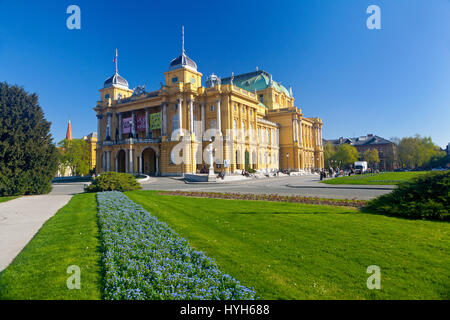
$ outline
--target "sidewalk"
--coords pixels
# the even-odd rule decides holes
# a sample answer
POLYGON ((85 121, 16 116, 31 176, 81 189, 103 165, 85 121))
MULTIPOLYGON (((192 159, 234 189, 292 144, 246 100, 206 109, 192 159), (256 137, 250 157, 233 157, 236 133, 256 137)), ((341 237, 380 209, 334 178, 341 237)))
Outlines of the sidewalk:
POLYGON ((72 195, 38 195, 36 196, 25 196, 2 203, 0 203, 0 271, 6 268, 20 252, 33 237, 43 224, 71 199, 72 195))

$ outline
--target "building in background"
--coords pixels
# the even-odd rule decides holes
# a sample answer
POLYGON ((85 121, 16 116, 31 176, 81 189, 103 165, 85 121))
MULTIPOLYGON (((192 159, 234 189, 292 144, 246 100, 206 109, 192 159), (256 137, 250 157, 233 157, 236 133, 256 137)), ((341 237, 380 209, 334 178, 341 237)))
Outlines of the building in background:
POLYGON ((330 143, 335 146, 338 146, 345 143, 354 146, 360 154, 362 158, 362 156, 366 150, 373 149, 377 149, 380 160, 378 166, 379 170, 390 171, 394 170, 398 168, 397 153, 397 148, 396 144, 388 140, 373 134, 367 134, 369 135, 352 138, 346 138, 340 137, 339 139, 329 140, 324 140, 323 144, 330 143))
MULTIPOLYGON (((96 160, 97 136, 97 132, 93 132, 88 135, 83 137, 83 139, 89 146, 89 166, 90 170, 95 170, 96 160)), ((61 163, 57 172, 56 177, 69 177, 74 175, 71 168, 68 166, 64 166, 63 167, 61 163)), ((72 132, 71 123, 69 119, 66 134, 65 140, 73 140, 73 136, 72 132)), ((64 153, 65 151, 65 147, 57 147, 59 152, 64 153)))
POLYGON ((205 163, 203 155, 206 147, 211 144, 211 134, 203 134, 209 129, 215 132, 213 136, 223 138, 223 161, 215 161, 215 171, 234 172, 249 168, 264 171, 274 171, 279 169, 302 170, 314 170, 322 168, 324 163, 322 144, 322 121, 318 118, 306 118, 300 109, 294 106, 293 92, 272 79, 272 75, 264 71, 258 71, 221 79, 213 74, 206 79, 206 86, 202 86, 202 74, 198 71, 196 63, 185 54, 184 40, 181 55, 170 63, 168 71, 164 73, 165 81, 158 90, 146 92, 144 87, 138 87, 133 90, 129 89, 129 83, 118 73, 116 57, 116 72, 106 80, 100 92, 100 100, 94 108, 98 121, 97 172, 113 171, 157 175, 181 175, 185 173, 195 173, 209 166, 205 163), (173 134, 180 128, 184 130, 183 134, 189 136, 189 146, 182 151, 183 163, 174 162, 172 150, 179 144, 179 138, 173 134))
POLYGON ((90 154, 90 158, 89 162, 90 170, 94 170, 96 165, 96 152, 98 139, 97 138, 97 132, 93 132, 88 135, 83 137, 83 140, 87 142, 89 145, 90 154))

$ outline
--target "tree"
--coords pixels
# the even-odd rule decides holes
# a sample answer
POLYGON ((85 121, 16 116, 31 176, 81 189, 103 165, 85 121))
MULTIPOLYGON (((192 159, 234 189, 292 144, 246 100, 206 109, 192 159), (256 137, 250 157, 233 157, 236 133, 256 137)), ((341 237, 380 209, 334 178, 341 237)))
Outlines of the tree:
POLYGON ((44 114, 38 103, 38 96, 34 94, 28 94, 23 88, 3 82, 0 85, 0 196, 48 193, 51 189, 51 181, 57 171, 57 153, 50 134, 50 123, 44 118, 44 114))
POLYGON ((342 144, 337 147, 337 148, 336 152, 333 157, 339 166, 344 167, 348 167, 356 161, 357 161, 359 157, 359 153, 355 147, 348 144, 342 144))
POLYGON ((398 146, 398 156, 400 164, 404 167, 414 168, 421 167, 428 168, 432 166, 433 162, 445 156, 444 152, 440 150, 440 148, 433 143, 431 137, 421 137, 419 134, 414 137, 406 137, 401 139, 398 146))
POLYGON ((325 166, 330 167, 332 166, 334 158, 335 152, 336 154, 336 150, 335 146, 328 142, 325 145, 323 148, 324 160, 325 166))
POLYGON ((78 175, 80 176, 89 174, 90 164, 90 148, 88 143, 82 139, 75 139, 69 140, 65 139, 58 143, 58 145, 61 149, 60 167, 70 168, 73 175, 78 175))
POLYGON ((377 149, 369 149, 363 152, 363 160, 368 162, 369 166, 372 167, 380 162, 378 151, 377 149))

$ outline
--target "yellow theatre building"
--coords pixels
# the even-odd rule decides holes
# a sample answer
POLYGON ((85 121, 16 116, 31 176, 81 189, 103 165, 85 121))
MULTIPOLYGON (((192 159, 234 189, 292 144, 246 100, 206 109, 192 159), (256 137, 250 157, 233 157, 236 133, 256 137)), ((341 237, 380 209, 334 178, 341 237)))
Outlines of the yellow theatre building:
POLYGON ((322 119, 304 117, 300 108, 295 107, 292 90, 273 80, 271 73, 261 70, 220 79, 214 74, 210 75, 202 87, 202 74, 198 71, 196 63, 186 55, 183 44, 181 55, 172 61, 164 75, 164 82, 158 90, 147 92, 142 86, 131 90, 127 81, 118 74, 116 61, 116 72, 104 82, 95 110, 98 122, 97 172, 113 171, 168 176, 182 175, 186 173, 196 173, 209 166, 205 160, 205 151, 212 142, 223 144, 221 159, 217 155, 218 149, 214 148, 214 168, 216 172, 223 171, 233 173, 249 168, 266 172, 287 169, 291 171, 313 171, 324 167, 322 140, 322 119), (186 140, 183 151, 176 153, 184 160, 181 164, 174 160, 175 149, 182 139, 186 140), (174 134, 182 128, 182 134, 174 134))

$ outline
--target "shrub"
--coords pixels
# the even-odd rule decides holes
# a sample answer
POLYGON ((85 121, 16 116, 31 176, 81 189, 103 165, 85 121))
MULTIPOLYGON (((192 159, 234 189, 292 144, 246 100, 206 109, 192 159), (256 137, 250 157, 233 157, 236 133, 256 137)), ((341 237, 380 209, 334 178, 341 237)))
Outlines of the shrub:
POLYGON ((115 191, 128 191, 137 190, 141 188, 140 184, 136 180, 131 174, 112 172, 106 172, 108 173, 103 173, 94 180, 91 185, 88 186, 84 189, 88 192, 115 191))
POLYGON ((443 172, 433 172, 418 176, 407 182, 402 183, 392 192, 388 194, 380 196, 368 203, 367 208, 380 213, 384 213, 390 215, 416 219, 445 220, 450 221, 449 209, 450 205, 450 170, 443 172))
POLYGON ((97 194, 100 232, 104 252, 103 256, 104 276, 104 298, 109 299, 173 299, 255 299, 255 291, 243 286, 235 279, 219 270, 214 260, 204 255, 204 253, 191 248, 186 240, 180 237, 169 227, 152 216, 140 206, 120 192, 103 192, 97 194))
POLYGON ((34 94, 28 94, 22 87, 12 86, 0 81, 0 196, 47 193, 51 191, 51 180, 56 174, 58 163, 58 155, 50 133, 50 123, 45 119, 43 111, 38 102, 38 96, 34 94))

